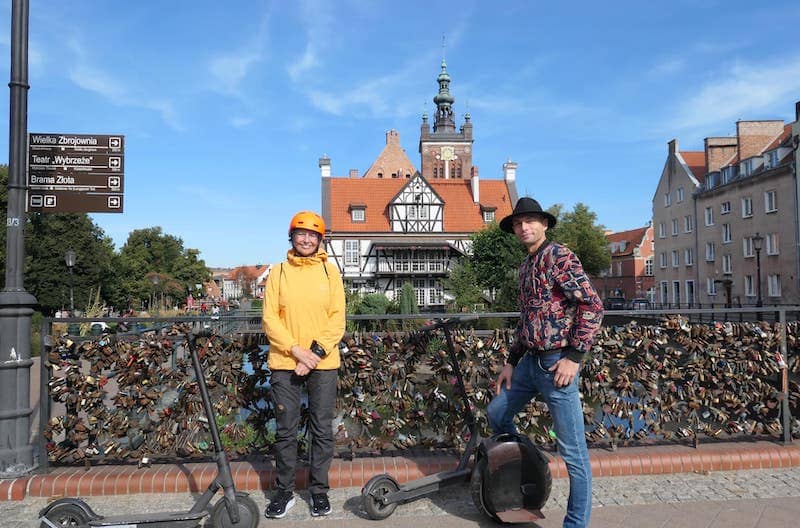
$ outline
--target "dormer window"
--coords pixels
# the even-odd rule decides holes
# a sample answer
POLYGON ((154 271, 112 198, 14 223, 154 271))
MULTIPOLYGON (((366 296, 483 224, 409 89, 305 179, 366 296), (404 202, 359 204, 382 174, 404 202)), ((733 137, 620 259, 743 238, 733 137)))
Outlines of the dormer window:
POLYGON ((731 181, 736 177, 738 170, 738 166, 732 165, 722 169, 722 184, 725 184, 731 181))
POLYGON ((366 204, 350 204, 349 208, 351 217, 351 221, 357 223, 362 223, 366 221, 366 204))
POLYGON ((495 214, 496 208, 492 206, 481 205, 481 210, 484 223, 490 223, 495 221, 495 214))

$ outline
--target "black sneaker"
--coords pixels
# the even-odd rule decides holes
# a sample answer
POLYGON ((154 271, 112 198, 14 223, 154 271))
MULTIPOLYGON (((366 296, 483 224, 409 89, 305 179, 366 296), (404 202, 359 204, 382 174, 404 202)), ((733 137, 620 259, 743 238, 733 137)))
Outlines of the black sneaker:
POLYGON ((265 516, 268 518, 281 518, 285 516, 289 509, 295 504, 295 500, 293 492, 287 491, 278 491, 274 496, 265 511, 265 516))
POLYGON ((312 502, 311 515, 316 517, 317 516, 323 516, 327 515, 331 513, 331 508, 329 500, 327 494, 324 493, 312 494, 312 502))

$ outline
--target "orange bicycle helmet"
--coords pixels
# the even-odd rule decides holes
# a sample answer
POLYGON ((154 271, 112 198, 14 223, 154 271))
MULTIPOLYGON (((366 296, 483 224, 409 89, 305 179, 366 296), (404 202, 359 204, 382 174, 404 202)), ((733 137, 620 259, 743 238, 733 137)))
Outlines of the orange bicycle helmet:
POLYGON ((302 211, 295 214, 290 221, 289 230, 289 237, 295 229, 304 229, 318 233, 323 238, 325 234, 325 223, 321 216, 311 211, 302 211))

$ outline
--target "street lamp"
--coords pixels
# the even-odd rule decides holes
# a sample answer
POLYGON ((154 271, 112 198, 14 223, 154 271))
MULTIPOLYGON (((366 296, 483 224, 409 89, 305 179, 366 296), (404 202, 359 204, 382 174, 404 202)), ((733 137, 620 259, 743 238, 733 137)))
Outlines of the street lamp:
POLYGON ((65 263, 69 270, 70 276, 70 316, 74 316, 74 304, 73 281, 73 268, 76 262, 76 252, 70 249, 65 254, 65 263))
POLYGON ((752 238, 753 247, 756 253, 757 275, 757 297, 756 306, 759 307, 763 306, 762 292, 761 285, 761 273, 760 254, 764 237, 757 232, 752 238))
POLYGON ((157 287, 159 283, 159 277, 157 273, 155 273, 151 276, 151 280, 154 286, 153 295, 153 301, 151 304, 151 309, 154 310, 154 306, 156 301, 157 291, 157 287))

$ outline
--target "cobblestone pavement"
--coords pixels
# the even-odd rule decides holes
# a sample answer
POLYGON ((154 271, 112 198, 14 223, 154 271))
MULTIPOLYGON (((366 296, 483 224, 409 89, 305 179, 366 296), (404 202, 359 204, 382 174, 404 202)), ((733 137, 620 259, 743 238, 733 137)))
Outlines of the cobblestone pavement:
MULTIPOLYGON (((800 526, 800 467, 770 470, 747 470, 704 474, 700 473, 594 478, 592 526, 597 528, 614 527, 684 526, 737 528, 742 527, 786 528, 800 526)), ((298 493, 300 498, 284 519, 277 521, 261 518, 260 527, 272 525, 288 528, 335 526, 366 526, 391 528, 404 526, 445 528, 460 526, 498 526, 475 511, 466 484, 449 487, 442 492, 398 507, 392 516, 382 521, 368 521, 361 508, 360 488, 334 489, 330 495, 334 513, 323 519, 312 519, 309 513, 306 491, 298 493)), ((122 513, 186 509, 192 504, 193 494, 180 494, 91 497, 87 501, 97 513, 122 513)), ((47 503, 47 499, 30 497, 18 502, 0 502, 0 524, 5 528, 38 528, 37 513, 47 503)), ((557 479, 544 512, 547 518, 534 526, 553 528, 560 526, 567 498, 568 484, 565 479, 557 479)), ((263 511, 266 502, 266 495, 260 492, 251 494, 263 511)))

